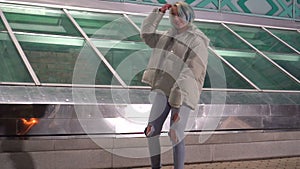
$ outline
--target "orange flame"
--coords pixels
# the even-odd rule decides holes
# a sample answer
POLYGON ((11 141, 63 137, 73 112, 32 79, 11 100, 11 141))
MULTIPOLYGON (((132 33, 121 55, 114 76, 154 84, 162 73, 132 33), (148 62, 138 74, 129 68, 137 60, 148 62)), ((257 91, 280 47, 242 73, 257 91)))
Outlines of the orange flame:
POLYGON ((36 118, 31 118, 28 120, 24 118, 20 119, 22 120, 23 124, 28 125, 33 125, 38 123, 38 119, 36 118))
POLYGON ((17 134, 20 135, 24 135, 28 132, 29 132, 31 128, 39 122, 40 121, 36 118, 30 118, 29 120, 25 118, 21 118, 23 119, 20 119, 22 123, 21 126, 22 124, 22 129, 20 131, 19 130, 17 134))

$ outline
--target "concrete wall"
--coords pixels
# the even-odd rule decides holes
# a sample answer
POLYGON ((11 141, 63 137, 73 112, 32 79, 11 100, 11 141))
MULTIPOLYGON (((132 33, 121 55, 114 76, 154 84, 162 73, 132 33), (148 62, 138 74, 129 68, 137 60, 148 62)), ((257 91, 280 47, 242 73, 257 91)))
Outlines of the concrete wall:
MULTIPOLYGON (((120 136, 112 138, 110 137, 87 138, 74 136, 72 137, 55 137, 51 138, 47 137, 31 138, 26 139, 18 138, 9 138, 6 140, 2 139, 0 142, 0 163, 2 169, 21 168, 53 169, 80 168, 123 168, 143 166, 150 166, 149 162, 146 139, 142 136, 128 138, 120 136), (135 157, 141 155, 142 158, 135 157)), ((186 149, 187 153, 186 162, 191 163, 238 160, 296 156, 300 155, 300 131, 288 132, 271 132, 267 133, 256 131, 258 132, 236 133, 225 134, 219 133, 215 133, 211 135, 207 132, 206 135, 210 135, 209 139, 204 143, 200 143, 199 138, 205 135, 200 133, 191 133, 186 138, 186 149)), ((172 164, 172 154, 169 146, 169 138, 166 136, 162 136, 161 140, 164 153, 162 159, 164 165, 168 164, 172 164)))

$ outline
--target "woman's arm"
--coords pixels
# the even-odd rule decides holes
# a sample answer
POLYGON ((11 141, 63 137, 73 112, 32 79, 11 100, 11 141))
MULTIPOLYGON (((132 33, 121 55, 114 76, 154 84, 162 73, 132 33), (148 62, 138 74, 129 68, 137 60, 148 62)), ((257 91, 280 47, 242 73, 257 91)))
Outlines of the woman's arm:
POLYGON ((155 48, 158 42, 160 37, 161 37, 161 33, 157 32, 157 28, 164 14, 169 7, 170 9, 170 4, 166 4, 161 8, 155 8, 152 13, 149 14, 144 20, 141 27, 141 37, 148 46, 152 48, 155 48))

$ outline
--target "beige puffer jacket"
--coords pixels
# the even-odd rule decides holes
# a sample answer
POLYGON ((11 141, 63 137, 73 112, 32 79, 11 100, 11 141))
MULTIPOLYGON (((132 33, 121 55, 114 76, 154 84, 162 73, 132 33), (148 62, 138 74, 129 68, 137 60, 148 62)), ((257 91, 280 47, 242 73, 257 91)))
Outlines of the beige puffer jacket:
POLYGON ((150 57, 148 65, 143 75, 142 82, 149 84, 154 89, 158 89, 165 93, 169 98, 168 102, 172 107, 177 108, 184 104, 193 109, 195 109, 199 100, 203 85, 206 71, 208 56, 208 51, 209 39, 196 27, 192 24, 190 24, 188 30, 179 34, 178 35, 176 29, 171 29, 165 32, 158 32, 157 29, 158 25, 164 14, 155 9, 142 23, 141 32, 141 37, 149 47, 153 48, 152 56, 150 57))

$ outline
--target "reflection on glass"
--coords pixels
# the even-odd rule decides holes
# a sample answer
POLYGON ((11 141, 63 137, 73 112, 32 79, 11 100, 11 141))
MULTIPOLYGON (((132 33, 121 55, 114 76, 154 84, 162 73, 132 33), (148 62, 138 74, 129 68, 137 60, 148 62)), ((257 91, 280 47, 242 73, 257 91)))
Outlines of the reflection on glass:
POLYGON ((29 35, 17 34, 17 39, 18 39, 32 66, 38 77, 42 83, 52 83, 75 84, 107 85, 111 84, 112 78, 113 77, 109 70, 105 66, 100 60, 100 59, 96 54, 89 46, 85 45, 85 41, 81 38, 74 38, 58 37, 29 35))
MULTIPOLYGON (((164 31, 167 30, 171 28, 170 22, 168 18, 163 18, 160 23, 159 22, 158 29, 156 30, 160 31, 164 31)), ((141 27, 142 23, 145 18, 145 16, 144 16, 128 15, 135 24, 139 27, 141 27)))
POLYGON ((127 85, 138 86, 143 86, 147 85, 141 82, 142 74, 147 65, 151 53, 151 49, 146 46, 143 42, 134 42, 124 41, 106 40, 102 40, 92 39, 93 42, 120 76, 124 81, 127 85))
POLYGON ((26 135, 39 123, 39 119, 44 117, 46 111, 46 105, 35 105, 27 104, 29 105, 13 104, 14 105, 8 104, 1 104, 0 107, 1 118, 0 119, 0 124, 1 128, 0 135, 4 136, 11 135, 26 135))
POLYGON ((37 123, 38 125, 39 119, 37 118, 20 118, 22 119, 18 119, 17 122, 17 135, 26 135, 37 123))
POLYGON ((76 21, 89 37, 97 38, 102 39, 126 40, 133 41, 141 41, 140 37, 139 36, 139 32, 123 15, 119 14, 97 13, 91 12, 73 11, 69 11, 72 16, 76 21))
POLYGON ((10 25, 14 31, 25 32, 37 33, 52 34, 61 35, 80 36, 80 33, 76 29, 71 22, 67 17, 62 10, 46 8, 21 5, 15 5, 1 4, 0 8, 4 13, 10 25))
POLYGON ((253 89, 253 87, 240 76, 230 68, 218 58, 211 52, 210 51, 208 60, 207 73, 205 78, 204 87, 207 88, 221 88, 240 89, 253 89))
POLYGON ((296 31, 288 30, 274 29, 268 28, 268 30, 269 30, 278 37, 280 38, 293 47, 299 51, 300 51, 300 33, 295 30, 296 31))
POLYGON ((223 57, 228 61, 236 68, 261 89, 280 90, 300 90, 300 85, 293 80, 263 57, 257 53, 239 39, 233 34, 220 24, 214 23, 202 23, 196 22, 195 24, 210 38, 211 44, 217 53, 223 57))
POLYGON ((0 33, 0 81, 3 82, 33 82, 31 77, 19 54, 16 49, 9 36, 7 33, 0 33))
MULTIPOLYGON (((245 39, 257 48, 266 54, 269 58, 273 60, 282 67, 293 75, 299 79, 300 79, 300 55, 291 49, 262 29, 261 28, 251 27, 232 25, 227 25, 245 39)), ((300 42, 300 38, 298 39, 299 41, 297 42, 300 42)))

